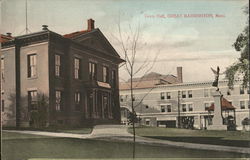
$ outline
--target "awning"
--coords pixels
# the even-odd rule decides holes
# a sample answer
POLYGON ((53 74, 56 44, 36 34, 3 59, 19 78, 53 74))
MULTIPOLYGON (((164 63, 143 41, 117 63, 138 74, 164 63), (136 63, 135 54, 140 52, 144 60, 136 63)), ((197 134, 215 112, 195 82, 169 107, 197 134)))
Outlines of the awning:
POLYGON ((107 88, 111 88, 110 84, 98 81, 97 82, 98 86, 101 87, 107 88))
MULTIPOLYGON (((228 100, 223 97, 221 99, 221 109, 224 110, 235 110, 235 108, 228 100)), ((210 111, 214 111, 214 103, 207 109, 210 111)))

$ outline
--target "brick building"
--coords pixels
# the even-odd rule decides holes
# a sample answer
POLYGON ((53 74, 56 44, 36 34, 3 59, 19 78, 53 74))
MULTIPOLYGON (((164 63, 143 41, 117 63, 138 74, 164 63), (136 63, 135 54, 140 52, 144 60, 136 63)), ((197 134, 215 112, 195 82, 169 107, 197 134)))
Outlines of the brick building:
POLYGON ((64 35, 59 34, 49 30, 45 24, 42 31, 15 37, 13 37, 9 34, 1 36, 2 49, 1 64, 2 90, 1 89, 2 98, 2 122, 3 126, 28 126, 32 125, 33 121, 31 113, 39 111, 41 96, 46 103, 46 125, 87 125, 95 123, 120 123, 120 111, 118 83, 118 65, 123 61, 115 50, 99 29, 94 27, 94 20, 88 19, 88 29, 64 35))
MULTIPOLYGON (((208 127, 208 125, 212 125, 213 110, 209 112, 209 108, 213 108, 214 100, 213 94, 217 88, 212 87, 212 82, 201 82, 181 83, 165 84, 148 82, 149 85, 143 85, 143 87, 133 89, 134 97, 134 105, 136 106, 135 110, 137 114, 141 119, 141 124, 150 126, 173 127, 178 127, 178 120, 180 120, 180 127, 187 127, 186 123, 190 123, 191 128, 203 129, 208 127)), ((235 118, 235 122, 239 131, 243 128, 242 124, 243 120, 249 118, 250 114, 250 110, 249 91, 241 86, 242 81, 236 81, 233 90, 230 90, 227 85, 227 81, 220 81, 219 84, 220 90, 223 95, 222 102, 223 117, 226 124, 230 117, 235 118)), ((122 123, 127 124, 126 116, 128 115, 127 111, 131 110, 131 101, 129 88, 124 87, 120 89, 120 96, 121 108, 127 108, 128 110, 123 109, 121 113, 122 123)))

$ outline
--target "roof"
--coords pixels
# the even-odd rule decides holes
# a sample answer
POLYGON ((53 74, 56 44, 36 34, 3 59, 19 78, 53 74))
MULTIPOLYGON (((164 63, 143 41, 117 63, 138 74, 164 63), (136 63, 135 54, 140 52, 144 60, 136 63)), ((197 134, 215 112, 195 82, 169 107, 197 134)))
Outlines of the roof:
MULTIPOLYGON (((148 88, 152 88, 156 86, 157 85, 166 85, 179 83, 177 77, 173 75, 163 75, 155 72, 151 72, 141 77, 131 79, 133 80, 133 88, 139 89, 148 88)), ((119 88, 121 90, 125 90, 130 89, 130 79, 126 82, 121 82, 119 88)))
MULTIPOLYGON (((155 80, 147 80, 137 81, 133 82, 133 88, 139 89, 146 88, 152 88, 157 85, 164 84, 170 84, 170 83, 162 79, 157 79, 155 80)), ((130 89, 130 82, 124 82, 119 84, 119 89, 121 90, 125 90, 130 89)))
POLYGON ((14 39, 14 37, 1 34, 0 43, 6 42, 14 39))
MULTIPOLYGON (((235 108, 228 100, 223 97, 221 97, 221 109, 224 110, 234 110, 235 108)), ((215 108, 214 103, 207 109, 210 111, 214 111, 214 106, 215 108)))
MULTIPOLYGON (((135 78, 133 78, 134 83, 136 81, 146 80, 150 80, 165 79, 167 82, 168 80, 172 81, 169 79, 176 79, 177 81, 177 77, 173 75, 163 75, 155 72, 151 72, 141 77, 135 78)), ((129 78, 128 83, 130 80, 129 78)))
POLYGON ((79 35, 90 32, 92 30, 80 30, 82 31, 78 31, 67 34, 63 35, 63 37, 68 38, 73 38, 79 35))

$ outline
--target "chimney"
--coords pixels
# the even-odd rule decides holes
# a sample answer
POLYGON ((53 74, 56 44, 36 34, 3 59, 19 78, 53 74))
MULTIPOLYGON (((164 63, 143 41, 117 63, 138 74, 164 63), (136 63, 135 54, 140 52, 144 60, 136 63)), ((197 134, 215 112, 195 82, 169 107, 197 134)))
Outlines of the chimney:
POLYGON ((178 83, 183 83, 183 78, 182 71, 182 67, 177 67, 177 79, 178 83))
POLYGON ((48 30, 48 25, 42 25, 43 29, 42 27, 42 30, 48 30))
POLYGON ((88 31, 90 31, 95 28, 94 26, 94 22, 96 22, 92 19, 88 19, 88 31))
POLYGON ((9 32, 5 34, 8 36, 9 37, 13 36, 12 35, 12 33, 9 32))

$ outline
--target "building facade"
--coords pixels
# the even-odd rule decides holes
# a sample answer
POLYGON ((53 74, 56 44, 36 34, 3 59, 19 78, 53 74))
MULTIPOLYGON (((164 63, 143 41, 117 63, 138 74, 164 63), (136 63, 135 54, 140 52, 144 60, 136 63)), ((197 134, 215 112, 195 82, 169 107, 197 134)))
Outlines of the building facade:
MULTIPOLYGON (((169 127, 177 127, 188 128, 188 127, 200 129, 206 129, 208 125, 212 125, 213 112, 210 112, 207 110, 213 106, 214 100, 213 94, 216 89, 215 87, 212 87, 212 82, 200 82, 198 83, 185 83, 162 85, 155 85, 152 89, 152 87, 146 88, 134 89, 134 101, 136 113, 140 117, 142 125, 154 126, 169 127)), ((220 91, 223 95, 224 100, 225 99, 234 106, 235 116, 235 122, 237 126, 237 129, 242 129, 242 122, 245 118, 249 118, 250 114, 249 107, 250 104, 249 99, 249 95, 246 89, 241 86, 241 81, 236 82, 233 90, 230 90, 227 85, 227 81, 220 81, 219 84, 220 91)), ((120 90, 120 95, 121 107, 131 108, 130 105, 131 100, 130 97, 130 90, 120 90)), ((234 112, 225 112, 222 117, 229 117, 234 116, 234 112)), ((123 118, 123 123, 127 123, 125 119, 123 118)), ((126 114, 122 112, 122 117, 126 114)))
POLYGON ((88 29, 64 35, 61 35, 51 31, 44 25, 42 31, 15 37, 9 36, 9 40, 2 40, 2 48, 1 65, 2 71, 1 75, 2 81, 2 88, 1 92, 2 96, 2 122, 3 126, 29 126, 33 124, 34 120, 31 114, 44 111, 45 115, 44 117, 46 125, 86 125, 96 123, 120 123, 120 111, 118 81, 118 65, 123 61, 99 29, 94 27, 94 20, 88 19, 88 29))

